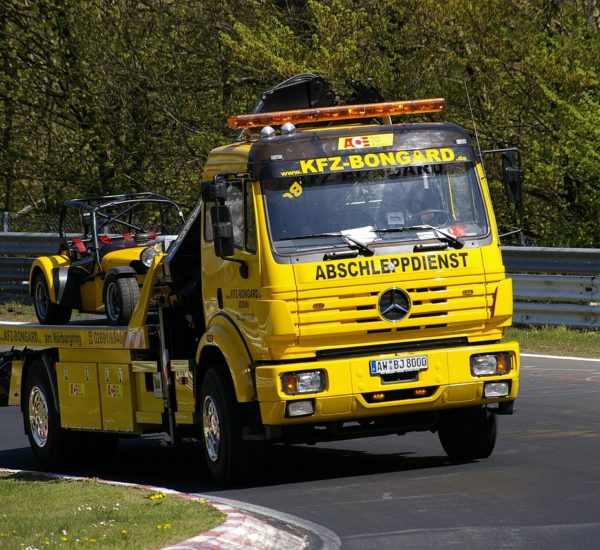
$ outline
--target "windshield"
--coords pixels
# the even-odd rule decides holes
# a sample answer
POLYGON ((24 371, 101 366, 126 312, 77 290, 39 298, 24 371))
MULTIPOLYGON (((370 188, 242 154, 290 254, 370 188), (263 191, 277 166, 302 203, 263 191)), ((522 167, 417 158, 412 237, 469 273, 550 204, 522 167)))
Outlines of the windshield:
POLYGON ((462 162, 413 166, 382 170, 358 171, 276 178, 263 181, 263 186, 271 236, 275 250, 282 254, 348 245, 347 235, 366 244, 434 239, 438 236, 433 228, 438 228, 445 233, 457 237, 477 237, 487 235, 488 223, 473 162, 462 162))

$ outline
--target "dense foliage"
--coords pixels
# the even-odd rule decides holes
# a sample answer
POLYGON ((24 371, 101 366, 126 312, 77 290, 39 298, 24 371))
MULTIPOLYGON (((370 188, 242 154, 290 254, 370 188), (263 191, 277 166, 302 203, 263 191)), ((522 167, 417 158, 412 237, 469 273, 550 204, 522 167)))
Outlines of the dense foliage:
MULTIPOLYGON (((200 0, 3 0, 0 12, 0 210, 15 212, 31 209, 53 216, 65 197, 143 190, 167 193, 190 205, 196 198, 207 151, 236 137, 224 126, 227 114, 250 111, 262 91, 298 72, 322 73, 342 97, 349 92, 346 80, 373 78, 387 100, 444 96, 449 103, 444 117, 477 131, 483 148, 518 146, 526 169, 526 224, 536 245, 600 247, 600 84, 600 7, 595 0, 491 0, 487 2, 448 0, 223 0, 219 4, 200 0)), ((500 227, 516 226, 516 212, 504 199, 495 164, 487 161, 500 227)))

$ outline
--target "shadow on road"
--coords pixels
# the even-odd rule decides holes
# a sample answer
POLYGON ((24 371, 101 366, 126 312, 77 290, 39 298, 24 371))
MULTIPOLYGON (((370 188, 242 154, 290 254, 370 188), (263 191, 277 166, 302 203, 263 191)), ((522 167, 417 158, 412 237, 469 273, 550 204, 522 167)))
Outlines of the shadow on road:
MULTIPOLYGON (((381 453, 329 447, 297 445, 292 446, 274 445, 266 453, 263 464, 257 466, 254 478, 247 483, 236 487, 265 486, 378 474, 396 471, 409 471, 445 467, 450 465, 445 455, 435 456, 418 456, 410 452, 381 453)), ((97 461, 92 465, 75 461, 59 472, 64 474, 159 486, 187 492, 215 492, 222 488, 211 481, 204 464, 204 458, 199 444, 188 443, 176 448, 163 447, 158 439, 121 440, 117 450, 110 456, 97 461)), ((0 468, 37 470, 30 448, 25 448, 0 451, 0 468)))

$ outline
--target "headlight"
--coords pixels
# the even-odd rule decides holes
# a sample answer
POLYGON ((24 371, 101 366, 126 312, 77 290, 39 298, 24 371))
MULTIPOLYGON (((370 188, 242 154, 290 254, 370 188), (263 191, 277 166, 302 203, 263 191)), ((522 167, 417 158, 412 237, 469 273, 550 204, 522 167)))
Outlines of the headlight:
POLYGON ((320 392, 325 389, 325 375, 324 371, 318 370, 313 371, 307 371, 287 373, 282 376, 283 391, 287 394, 294 395, 301 393, 311 393, 320 392))
POLYGON ((286 417, 295 417, 306 416, 314 414, 314 403, 312 399, 307 400, 293 401, 288 401, 286 409, 286 417))
POLYGON ((489 382, 485 383, 484 388, 484 398, 490 398, 507 397, 510 392, 510 385, 508 381, 504 381, 502 382, 489 382))
POLYGON ((152 265, 155 257, 159 255, 160 251, 160 245, 155 245, 145 249, 141 254, 141 260, 144 266, 148 268, 152 265))
POLYGON ((475 355, 471 356, 470 364, 471 370, 473 376, 481 376, 504 375, 511 371, 512 367, 510 353, 505 353, 487 354, 475 355))

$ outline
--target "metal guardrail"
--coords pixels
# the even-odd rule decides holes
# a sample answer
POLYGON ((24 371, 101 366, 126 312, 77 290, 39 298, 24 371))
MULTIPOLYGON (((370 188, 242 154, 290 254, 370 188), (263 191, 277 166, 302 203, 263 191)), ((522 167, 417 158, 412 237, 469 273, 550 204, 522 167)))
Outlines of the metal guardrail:
POLYGON ((600 249, 576 248, 519 247, 506 246, 502 248, 504 262, 508 273, 551 273, 560 274, 600 276, 600 249))
POLYGON ((575 328, 600 329, 600 249, 575 249, 524 247, 503 247, 502 251, 507 272, 513 280, 514 310, 513 323, 525 325, 563 325, 575 328))
MULTIPOLYGON (((563 325, 577 328, 600 329, 600 249, 574 249, 527 247, 503 247, 502 252, 507 271, 513 280, 514 300, 514 323, 525 325, 563 325)), ((40 255, 52 254, 58 251, 58 233, 0 233, 0 291, 4 300, 22 296, 26 293, 29 268, 34 258, 40 255)))
POLYGON ((0 290, 1 296, 4 301, 18 298, 22 299, 28 289, 27 285, 30 265, 37 256, 57 253, 59 242, 58 233, 34 233, 0 232, 0 290))

